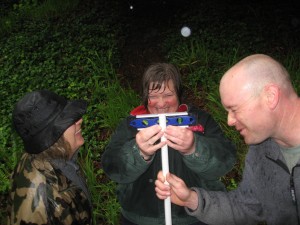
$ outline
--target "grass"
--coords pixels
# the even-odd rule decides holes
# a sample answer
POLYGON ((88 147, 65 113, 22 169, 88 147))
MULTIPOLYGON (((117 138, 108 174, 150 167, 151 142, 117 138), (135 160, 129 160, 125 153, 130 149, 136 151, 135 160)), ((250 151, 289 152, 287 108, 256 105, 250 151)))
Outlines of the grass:
MULTIPOLYGON (((5 210, 10 181, 10 175, 19 158, 23 148, 20 140, 11 129, 11 112, 16 101, 27 92, 38 89, 49 89, 69 98, 83 98, 89 102, 87 113, 84 117, 83 132, 86 142, 81 151, 80 161, 88 181, 93 200, 95 224, 118 224, 120 207, 115 196, 115 184, 106 177, 101 167, 100 159, 111 134, 121 119, 127 116, 130 110, 139 103, 139 96, 126 85, 120 83, 116 70, 120 64, 119 46, 126 31, 122 29, 121 18, 118 17, 122 3, 118 1, 87 1, 69 0, 62 3, 56 0, 36 1, 24 0, 6 10, 0 20, 0 97, 2 106, 0 110, 0 177, 2 181, 0 185, 1 200, 0 215, 0 224, 5 224, 6 214, 5 210)), ((218 90, 218 82, 223 73, 236 62, 246 55, 259 52, 269 54, 281 61, 290 72, 294 86, 299 94, 300 70, 300 52, 296 32, 285 33, 282 37, 277 34, 279 28, 283 31, 289 31, 289 22, 277 15, 273 25, 270 21, 273 6, 266 12, 264 3, 258 7, 250 1, 242 15, 229 11, 236 10, 236 6, 228 8, 226 4, 215 4, 216 0, 208 5, 199 0, 193 9, 188 15, 182 14, 179 20, 183 19, 193 27, 191 38, 183 39, 178 36, 171 26, 162 48, 168 60, 179 66, 184 76, 184 86, 193 92, 195 97, 205 100, 205 107, 219 123, 226 134, 238 147, 239 161, 231 174, 222 179, 230 190, 237 187, 242 171, 244 158, 247 148, 238 133, 233 129, 228 127, 226 121, 226 113, 221 105, 218 90), (257 23, 249 23, 249 18, 253 19, 257 23), (261 23, 265 18, 269 26, 261 23), (229 18, 227 13, 234 15, 229 18)), ((7 5, 12 4, 7 0, 7 5)))
MULTIPOLYGON (((106 103, 110 98, 108 90, 118 89, 120 98, 124 99, 128 96, 117 81, 114 66, 118 64, 118 58, 116 46, 117 41, 115 38, 117 31, 108 29, 113 21, 106 20, 106 23, 90 24, 90 20, 94 19, 96 11, 90 8, 87 1, 86 5, 82 3, 80 12, 71 9, 67 14, 60 12, 56 14, 45 14, 46 9, 51 7, 43 5, 29 7, 25 10, 37 10, 43 8, 44 12, 33 17, 26 17, 21 13, 16 13, 16 8, 12 13, 16 15, 15 19, 19 24, 22 20, 22 27, 17 24, 0 37, 1 48, 0 53, 0 82, 1 106, 0 147, 0 175, 3 181, 0 186, 1 198, 0 224, 6 224, 6 197, 9 191, 10 175, 19 158, 23 148, 20 140, 13 131, 11 127, 11 110, 19 98, 29 91, 40 89, 49 89, 68 98, 83 98, 89 102, 88 112, 84 117, 84 136, 87 141, 82 150, 81 163, 87 176, 93 197, 95 212, 95 224, 103 223, 114 224, 117 219, 118 205, 113 193, 115 184, 108 180, 103 179, 104 174, 101 168, 95 164, 100 158, 108 138, 108 134, 114 129, 112 123, 117 124, 119 120, 112 111, 107 111, 110 115, 102 113, 104 118, 110 121, 109 130, 102 129, 98 111, 106 108, 106 103), (84 10, 89 10, 87 17, 84 10), (115 201, 115 206, 111 205, 115 201), (122 92, 125 96, 121 96, 122 92)), ((118 106, 122 109, 128 109, 127 102, 120 101, 118 106)), ((122 114, 119 108, 117 116, 122 114)), ((73 1, 76 7, 77 1, 73 1)), ((7 20, 7 16, 1 20, 7 20)), ((45 5, 50 3, 46 0, 45 5)))

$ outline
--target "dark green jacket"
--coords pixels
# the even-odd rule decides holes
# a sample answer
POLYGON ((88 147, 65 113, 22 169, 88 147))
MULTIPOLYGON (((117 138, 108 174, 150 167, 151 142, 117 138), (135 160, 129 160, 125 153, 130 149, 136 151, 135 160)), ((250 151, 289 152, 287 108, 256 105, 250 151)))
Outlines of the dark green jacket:
MULTIPOLYGON (((128 125, 129 116, 128 119, 123 120, 114 133, 102 157, 102 162, 104 170, 109 177, 114 181, 118 183, 117 195, 122 208, 122 213, 126 218, 135 223, 141 225, 152 225, 165 224, 164 211, 164 205, 163 201, 158 199, 155 193, 155 182, 157 174, 162 168, 161 155, 159 150, 150 163, 144 161, 140 154, 136 143, 135 136, 138 131, 128 125)), ((224 175, 233 168, 236 160, 236 150, 229 140, 225 138, 219 126, 208 113, 192 107, 188 112, 196 115, 199 127, 203 127, 205 132, 200 132, 194 131, 196 146, 196 152, 190 155, 183 155, 169 147, 169 171, 183 179, 189 187, 201 187, 210 190, 224 190, 224 186, 219 178, 224 175)), ((177 206, 172 204, 172 225, 187 225, 198 221, 196 218, 187 215, 183 207, 177 206)))
POLYGON ((13 174, 13 178, 12 189, 10 194, 8 210, 8 225, 12 224, 49 225, 69 225, 73 224, 82 225, 87 225, 92 224, 92 214, 90 204, 88 197, 79 186, 75 185, 72 181, 62 174, 61 170, 55 169, 51 163, 37 159, 35 156, 26 153, 24 153, 13 174))

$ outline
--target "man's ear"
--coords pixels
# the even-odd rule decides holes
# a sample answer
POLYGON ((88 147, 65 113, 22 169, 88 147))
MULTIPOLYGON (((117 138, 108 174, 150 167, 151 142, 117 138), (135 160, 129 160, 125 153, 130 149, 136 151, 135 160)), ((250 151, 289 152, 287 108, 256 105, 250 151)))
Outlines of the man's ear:
POLYGON ((267 104, 271 110, 274 110, 278 104, 279 103, 280 93, 280 88, 277 86, 279 85, 272 84, 265 86, 264 91, 264 92, 267 104))

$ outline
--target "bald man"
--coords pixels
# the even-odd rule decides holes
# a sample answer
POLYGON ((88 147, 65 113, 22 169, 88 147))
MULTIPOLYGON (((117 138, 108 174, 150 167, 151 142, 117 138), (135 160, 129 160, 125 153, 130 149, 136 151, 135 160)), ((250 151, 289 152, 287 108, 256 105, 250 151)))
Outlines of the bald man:
POLYGON ((172 174, 168 174, 166 178, 170 186, 164 184, 164 177, 160 171, 155 183, 157 198, 164 199, 170 196, 173 203, 178 205, 185 206, 187 213, 208 224, 221 225, 249 225, 264 221, 273 225, 300 225, 300 101, 291 83, 289 74, 281 64, 267 55, 257 54, 244 58, 225 73, 221 80, 219 89, 222 103, 228 114, 228 125, 235 127, 249 146, 249 150, 246 156, 243 178, 237 189, 229 192, 214 192, 194 187, 190 190, 180 178, 172 174))

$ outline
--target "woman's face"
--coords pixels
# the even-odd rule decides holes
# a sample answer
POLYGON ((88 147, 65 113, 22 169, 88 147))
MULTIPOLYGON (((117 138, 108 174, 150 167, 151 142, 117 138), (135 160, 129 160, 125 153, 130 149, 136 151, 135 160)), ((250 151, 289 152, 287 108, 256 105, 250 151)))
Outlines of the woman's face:
MULTIPOLYGON (((150 89, 148 95, 148 111, 152 114, 167 113, 171 113, 176 112, 179 106, 179 102, 174 86, 173 81, 169 80, 167 84, 163 83, 160 89, 155 90, 151 90, 151 88, 150 89)), ((153 85, 153 83, 150 83, 150 87, 154 86, 153 85)))
POLYGON ((84 144, 84 139, 82 136, 81 131, 82 117, 81 119, 76 122, 76 123, 72 125, 65 131, 63 135, 65 140, 70 144, 71 150, 70 156, 71 158, 76 151, 76 150, 84 144))

